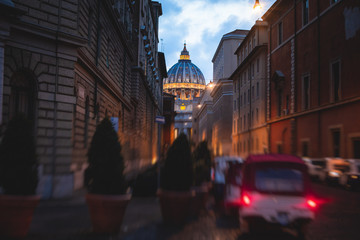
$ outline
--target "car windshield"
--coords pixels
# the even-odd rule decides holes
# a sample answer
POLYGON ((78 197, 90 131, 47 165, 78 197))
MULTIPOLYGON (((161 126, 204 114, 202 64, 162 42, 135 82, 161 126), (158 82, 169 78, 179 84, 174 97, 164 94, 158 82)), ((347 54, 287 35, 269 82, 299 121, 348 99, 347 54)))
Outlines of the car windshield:
POLYGON ((274 193, 278 192, 289 193, 303 193, 304 189, 303 175, 301 171, 295 169, 277 168, 267 168, 265 169, 260 169, 256 171, 255 178, 255 186, 257 190, 264 192, 269 192, 274 193))

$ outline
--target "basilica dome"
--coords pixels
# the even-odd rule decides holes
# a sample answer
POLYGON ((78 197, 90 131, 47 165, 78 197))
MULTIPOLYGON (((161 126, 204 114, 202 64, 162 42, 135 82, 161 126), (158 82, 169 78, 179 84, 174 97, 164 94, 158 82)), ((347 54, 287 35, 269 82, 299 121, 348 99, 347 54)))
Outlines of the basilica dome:
POLYGON ((195 97, 199 97, 200 91, 205 89, 205 79, 200 69, 196 65, 191 62, 189 53, 186 48, 186 44, 184 44, 184 48, 181 52, 180 58, 177 63, 172 66, 167 73, 168 77, 164 81, 164 91, 175 95, 179 98, 185 100, 191 100, 195 97))
POLYGON ((203 75, 201 71, 196 65, 191 62, 189 53, 186 48, 186 44, 184 44, 184 48, 182 52, 181 53, 180 58, 178 62, 172 66, 168 72, 168 77, 169 78, 165 79, 165 84, 172 83, 189 83, 200 84, 205 85, 205 80, 203 75))
POLYGON ((194 98, 199 98, 204 91, 206 86, 205 78, 202 73, 198 67, 191 62, 189 53, 186 47, 185 43, 180 55, 180 58, 177 63, 172 66, 169 70, 167 74, 168 78, 164 79, 163 89, 165 93, 168 93, 175 96, 174 109, 176 113, 174 121, 174 133, 175 139, 180 133, 184 133, 190 138, 192 135, 192 114, 194 102, 194 98))

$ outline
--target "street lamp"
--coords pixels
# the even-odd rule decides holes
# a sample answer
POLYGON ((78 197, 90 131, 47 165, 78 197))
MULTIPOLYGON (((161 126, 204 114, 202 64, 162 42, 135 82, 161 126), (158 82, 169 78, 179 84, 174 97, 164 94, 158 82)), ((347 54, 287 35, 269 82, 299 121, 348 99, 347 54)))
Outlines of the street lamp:
POLYGON ((253 7, 254 10, 259 10, 261 7, 261 3, 260 5, 259 0, 255 0, 255 3, 253 7))

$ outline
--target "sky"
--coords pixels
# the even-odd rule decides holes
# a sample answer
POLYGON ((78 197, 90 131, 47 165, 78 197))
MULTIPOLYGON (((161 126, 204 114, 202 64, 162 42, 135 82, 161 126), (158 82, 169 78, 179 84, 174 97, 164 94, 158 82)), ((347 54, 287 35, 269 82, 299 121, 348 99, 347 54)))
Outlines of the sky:
POLYGON ((250 30, 257 19, 261 18, 264 14, 276 0, 259 0, 263 7, 259 10, 254 12, 253 7, 255 0, 159 0, 162 5, 163 14, 160 18, 159 23, 159 51, 165 52, 167 70, 169 70, 174 64, 178 62, 180 54, 185 41, 190 54, 190 58, 194 64, 198 66, 203 73, 207 83, 213 80, 213 66, 211 61, 223 35, 234 30, 239 29, 250 30))

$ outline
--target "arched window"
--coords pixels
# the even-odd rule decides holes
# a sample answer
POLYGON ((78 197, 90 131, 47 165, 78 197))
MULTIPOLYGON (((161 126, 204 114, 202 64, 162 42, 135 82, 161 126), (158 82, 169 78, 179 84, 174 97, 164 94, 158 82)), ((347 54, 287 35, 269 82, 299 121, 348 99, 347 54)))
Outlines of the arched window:
POLYGON ((15 116, 20 113, 24 114, 29 120, 35 120, 35 82, 33 77, 29 74, 25 72, 22 71, 14 73, 11 79, 10 84, 11 89, 9 107, 9 120, 15 116))

